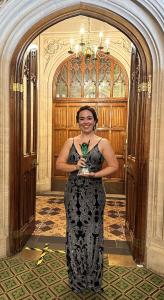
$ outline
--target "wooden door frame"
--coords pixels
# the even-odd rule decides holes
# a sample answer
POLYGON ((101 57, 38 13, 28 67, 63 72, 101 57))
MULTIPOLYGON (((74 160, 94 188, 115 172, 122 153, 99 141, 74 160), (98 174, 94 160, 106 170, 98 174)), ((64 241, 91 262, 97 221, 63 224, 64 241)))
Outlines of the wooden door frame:
MULTIPOLYGON (((12 253, 12 248, 14 237, 17 233, 18 217, 17 209, 20 197, 20 161, 21 157, 20 153, 21 137, 21 122, 20 124, 22 110, 21 105, 22 92, 21 89, 21 74, 23 58, 26 50, 28 46, 32 41, 35 38, 42 32, 49 27, 58 23, 66 19, 81 15, 87 16, 93 18, 98 19, 115 27, 126 35, 131 40, 138 50, 142 61, 144 77, 143 81, 147 82, 148 76, 152 74, 152 61, 150 52, 146 40, 135 26, 126 19, 110 10, 94 5, 80 3, 82 4, 71 6, 54 12, 33 25, 20 40, 13 54, 10 65, 10 192, 10 215, 9 219, 10 243, 10 253, 12 253)), ((146 140, 144 139, 145 135, 145 129, 141 133, 141 137, 144 142, 145 150, 141 157, 141 163, 148 160, 150 140, 150 116, 151 98, 149 101, 145 123, 143 127, 147 129, 147 136, 146 140)), ((147 206, 147 196, 148 192, 147 188, 148 182, 148 165, 145 174, 147 174, 146 182, 144 181, 142 186, 137 192, 140 197, 143 200, 140 215, 146 220, 147 214, 146 210, 147 206)), ((145 237, 146 231, 146 221, 144 227, 141 234, 145 237)), ((137 232, 140 232, 139 228, 137 232)))

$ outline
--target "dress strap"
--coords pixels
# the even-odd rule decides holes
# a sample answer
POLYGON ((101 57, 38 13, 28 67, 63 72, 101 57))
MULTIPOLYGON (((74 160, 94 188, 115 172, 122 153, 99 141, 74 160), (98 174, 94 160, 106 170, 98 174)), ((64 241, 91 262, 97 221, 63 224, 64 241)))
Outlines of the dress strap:
POLYGON ((97 146, 102 139, 101 137, 97 144, 97 146))

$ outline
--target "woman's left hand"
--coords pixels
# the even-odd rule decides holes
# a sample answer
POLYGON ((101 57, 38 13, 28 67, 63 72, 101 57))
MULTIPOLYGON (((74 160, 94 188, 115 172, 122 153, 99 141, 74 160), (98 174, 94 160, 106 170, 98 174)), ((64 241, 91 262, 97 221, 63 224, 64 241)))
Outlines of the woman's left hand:
POLYGON ((89 177, 95 177, 95 173, 93 172, 89 172, 91 173, 81 174, 80 175, 80 176, 89 177))

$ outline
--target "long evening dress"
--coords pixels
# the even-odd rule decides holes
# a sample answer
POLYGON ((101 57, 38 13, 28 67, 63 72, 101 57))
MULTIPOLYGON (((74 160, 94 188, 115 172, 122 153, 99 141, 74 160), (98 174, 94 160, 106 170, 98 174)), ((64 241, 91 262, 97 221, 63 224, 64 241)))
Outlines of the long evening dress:
MULTIPOLYGON (((98 292, 101 288, 103 264, 103 217, 105 202, 105 193, 101 178, 97 178, 77 176, 77 171, 70 173, 67 184, 66 184, 64 201, 66 213, 66 220, 67 224, 66 229, 66 253, 68 272, 69 284, 74 291, 79 292, 85 289, 90 289, 98 292)), ((98 143, 88 152, 86 162, 90 169, 90 171, 96 172, 102 168, 102 164, 104 160, 103 156, 99 150, 98 143)), ((80 157, 73 142, 70 151, 67 163, 76 164, 80 157)))

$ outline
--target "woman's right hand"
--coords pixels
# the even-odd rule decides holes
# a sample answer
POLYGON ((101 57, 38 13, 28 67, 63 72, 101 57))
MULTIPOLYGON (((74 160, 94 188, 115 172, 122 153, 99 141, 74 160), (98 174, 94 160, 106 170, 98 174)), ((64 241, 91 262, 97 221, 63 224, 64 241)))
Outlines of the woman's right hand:
POLYGON ((82 156, 77 163, 77 169, 79 170, 81 168, 86 166, 86 158, 85 160, 82 156))

